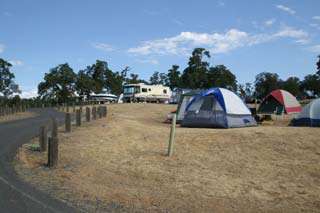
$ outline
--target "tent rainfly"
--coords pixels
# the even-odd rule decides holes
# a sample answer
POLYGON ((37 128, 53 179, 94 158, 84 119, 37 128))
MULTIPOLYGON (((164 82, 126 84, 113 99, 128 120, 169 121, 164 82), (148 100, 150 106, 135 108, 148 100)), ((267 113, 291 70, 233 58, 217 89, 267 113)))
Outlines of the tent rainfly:
POLYGON ((256 122, 252 116, 250 111, 240 98, 236 94, 229 90, 222 88, 212 88, 197 95, 192 98, 187 106, 186 110, 185 115, 181 123, 182 126, 189 127, 206 127, 227 128, 240 127, 255 126, 256 122))
POLYGON ((284 90, 282 90, 278 89, 273 91, 268 95, 264 98, 258 110, 258 113, 265 114, 280 114, 284 113, 289 114, 297 113, 301 112, 302 109, 300 104, 294 96, 290 93, 284 90))
POLYGON ((303 126, 320 127, 320 98, 314 100, 303 108, 301 113, 296 116, 292 121, 292 125, 297 126, 303 126))

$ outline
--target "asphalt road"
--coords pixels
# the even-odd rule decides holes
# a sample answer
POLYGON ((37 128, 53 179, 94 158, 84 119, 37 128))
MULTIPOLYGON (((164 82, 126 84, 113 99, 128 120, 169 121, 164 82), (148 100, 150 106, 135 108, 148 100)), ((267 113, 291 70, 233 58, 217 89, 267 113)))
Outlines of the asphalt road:
POLYGON ((52 115, 62 122, 63 118, 63 114, 57 112, 52 109, 36 109, 32 111, 38 112, 39 116, 0 124, 0 213, 4 212, 13 213, 23 213, 28 212, 32 213, 45 212, 80 212, 74 209, 63 202, 52 198, 47 194, 36 189, 27 183, 20 180, 15 173, 12 162, 15 156, 17 148, 28 141, 33 137, 38 134, 39 128, 40 126, 49 122, 52 115))

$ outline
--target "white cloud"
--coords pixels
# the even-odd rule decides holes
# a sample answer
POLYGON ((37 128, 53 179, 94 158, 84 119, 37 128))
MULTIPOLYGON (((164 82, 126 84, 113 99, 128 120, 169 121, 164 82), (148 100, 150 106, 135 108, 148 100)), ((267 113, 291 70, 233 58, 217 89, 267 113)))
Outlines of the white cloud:
POLYGON ((159 63, 159 61, 155 59, 139 59, 135 61, 137 61, 137 62, 145 64, 149 64, 158 65, 159 63))
POLYGON ((320 21, 320 16, 313 16, 312 19, 315 20, 320 21))
POLYGON ((0 53, 4 52, 5 46, 6 45, 0 44, 0 53))
POLYGON ((309 34, 306 32, 302 30, 297 30, 293 28, 289 27, 285 27, 280 31, 279 32, 274 34, 274 37, 287 38, 291 38, 296 39, 297 44, 298 43, 305 44, 309 42, 309 34))
POLYGON ((210 33, 187 32, 182 32, 176 36, 160 39, 148 41, 143 42, 140 46, 135 47, 128 49, 128 52, 133 54, 140 55, 149 55, 153 54, 162 55, 189 55, 193 48, 198 47, 204 47, 208 49, 211 53, 215 54, 222 53, 226 53, 241 47, 250 46, 278 39, 285 38, 293 38, 296 42, 305 44, 309 39, 309 34, 302 30, 297 30, 290 27, 286 27, 275 33, 271 34, 252 34, 236 29, 231 29, 224 33, 216 33, 208 34, 210 33))
POLYGON ((153 53, 161 55, 173 54, 174 55, 185 54, 189 53, 191 48, 198 46, 208 46, 215 52, 226 52, 229 50, 242 45, 241 42, 242 40, 246 40, 248 36, 246 32, 239 31, 235 29, 232 29, 224 34, 215 33, 211 34, 204 33, 190 32, 181 32, 179 35, 172 37, 150 41, 143 42, 140 46, 128 49, 128 52, 131 53, 143 55, 147 55, 153 53))
POLYGON ((9 63, 10 63, 14 66, 22 66, 24 64, 23 61, 19 60, 10 60, 9 63))
POLYGON ((264 23, 266 26, 271 26, 275 23, 276 19, 273 18, 273 19, 266 20, 264 23))
POLYGON ((276 5, 277 8, 292 15, 293 15, 297 12, 296 11, 286 6, 282 5, 276 5))
POLYGON ((38 92, 36 88, 32 88, 34 89, 26 90, 22 90, 22 92, 20 96, 22 98, 31 98, 36 97, 38 96, 38 92))
POLYGON ((309 49, 311 52, 318 53, 319 55, 320 51, 320 45, 316 45, 309 47, 309 49))
POLYGON ((97 49, 107 52, 115 51, 114 50, 114 49, 111 45, 104 43, 92 43, 92 46, 97 49))
POLYGON ((310 26, 319 30, 320 30, 320 24, 315 23, 312 23, 308 25, 310 26))

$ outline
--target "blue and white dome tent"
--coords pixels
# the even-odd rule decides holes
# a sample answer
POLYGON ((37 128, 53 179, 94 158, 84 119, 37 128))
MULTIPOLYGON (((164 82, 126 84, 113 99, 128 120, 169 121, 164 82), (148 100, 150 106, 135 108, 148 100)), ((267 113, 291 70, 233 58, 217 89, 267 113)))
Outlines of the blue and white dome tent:
POLYGON ((320 98, 314 100, 304 107, 303 106, 302 112, 295 117, 292 121, 292 125, 297 126, 305 126, 316 127, 320 127, 320 98))
POLYGON ((214 88, 207 90, 198 95, 194 96, 187 106, 185 113, 184 119, 182 120, 181 125, 187 127, 206 127, 227 128, 242 127, 255 126, 257 125, 255 120, 252 116, 250 111, 240 98, 236 94, 229 90, 222 88, 214 88))

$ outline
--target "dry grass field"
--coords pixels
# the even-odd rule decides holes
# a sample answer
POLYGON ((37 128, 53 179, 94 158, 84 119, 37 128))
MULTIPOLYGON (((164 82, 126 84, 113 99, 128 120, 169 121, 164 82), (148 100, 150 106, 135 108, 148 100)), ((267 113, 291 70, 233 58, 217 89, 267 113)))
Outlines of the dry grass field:
POLYGON ((320 128, 299 128, 273 125, 234 129, 202 129, 177 127, 174 155, 170 158, 166 156, 170 125, 163 123, 168 112, 174 109, 173 105, 141 104, 120 104, 109 106, 107 119, 98 120, 74 129, 72 133, 67 134, 60 130, 60 159, 58 168, 50 170, 45 167, 46 155, 30 151, 28 143, 19 150, 15 164, 17 173, 25 180, 61 199, 89 212, 207 212, 320 212, 320 128))
POLYGON ((11 121, 17 120, 24 119, 36 116, 36 113, 30 112, 21 112, 14 114, 5 116, 1 116, 0 119, 0 123, 11 121))

